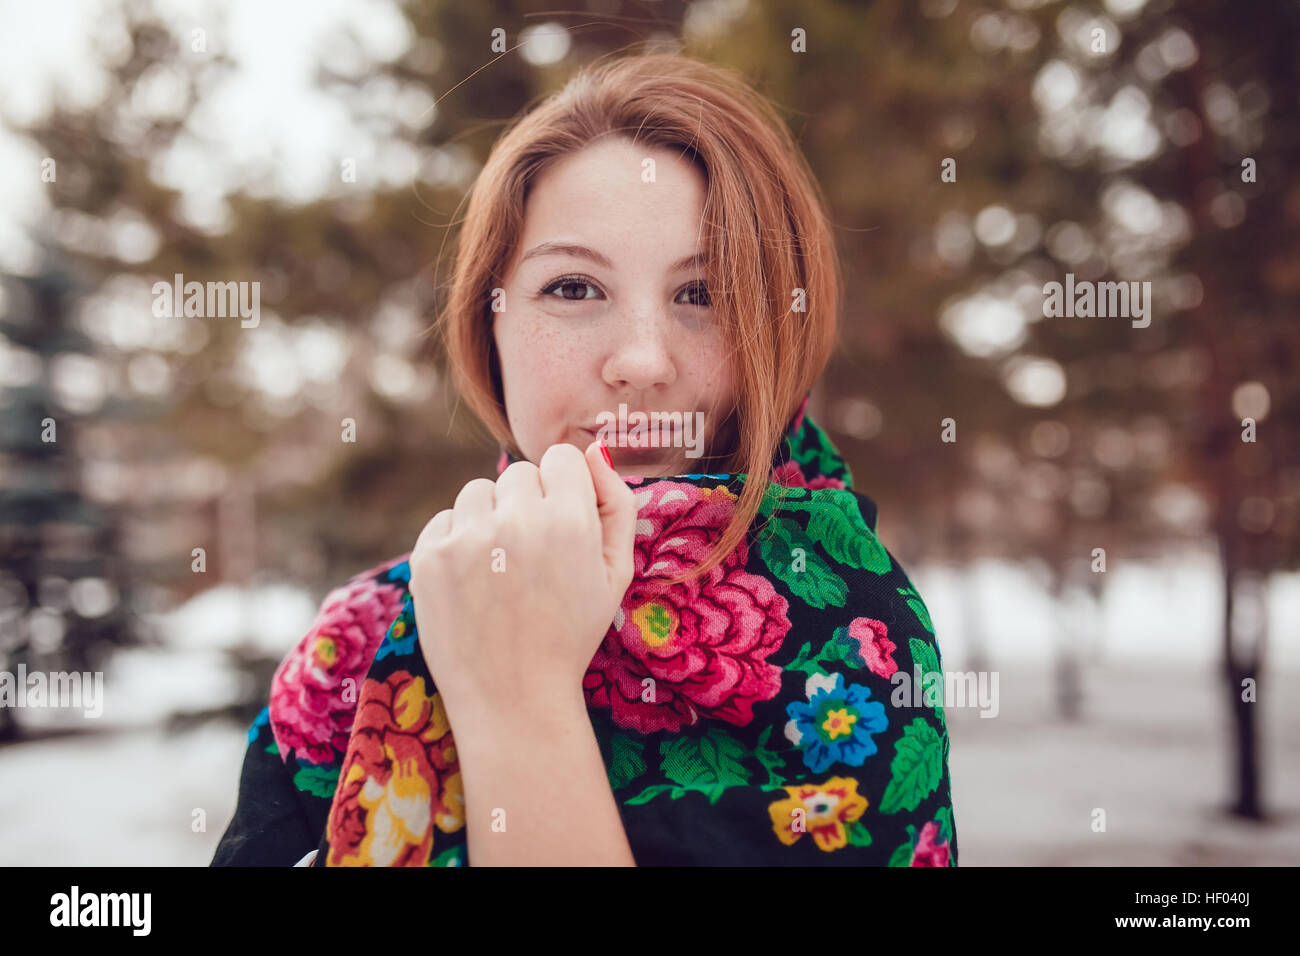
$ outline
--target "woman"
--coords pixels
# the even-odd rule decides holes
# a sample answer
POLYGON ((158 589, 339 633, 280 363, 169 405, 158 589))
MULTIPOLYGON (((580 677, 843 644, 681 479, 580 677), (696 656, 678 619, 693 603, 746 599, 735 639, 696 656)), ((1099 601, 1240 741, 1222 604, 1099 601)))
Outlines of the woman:
POLYGON ((939 673, 938 649, 923 601, 874 533, 875 504, 854 489, 844 460, 807 413, 808 395, 834 348, 841 279, 823 196, 774 108, 729 72, 678 54, 610 59, 585 70, 512 126, 496 145, 470 196, 448 301, 438 318, 457 388, 501 443, 497 480, 474 479, 422 529, 410 553, 361 574, 328 595, 313 628, 277 669, 269 703, 251 729, 237 808, 213 865, 736 865, 957 865, 942 700, 912 693, 909 680, 939 673), (647 442, 639 412, 656 428, 647 442))

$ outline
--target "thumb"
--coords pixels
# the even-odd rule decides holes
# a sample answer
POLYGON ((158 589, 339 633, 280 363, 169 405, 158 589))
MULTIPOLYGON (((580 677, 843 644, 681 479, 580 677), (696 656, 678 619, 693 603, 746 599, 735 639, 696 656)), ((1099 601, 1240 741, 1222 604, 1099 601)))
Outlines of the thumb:
POLYGON ((620 596, 632 579, 633 568, 632 554, 637 514, 635 495, 617 471, 606 460, 598 438, 587 447, 585 454, 591 472, 602 529, 604 559, 612 582, 620 583, 620 596))

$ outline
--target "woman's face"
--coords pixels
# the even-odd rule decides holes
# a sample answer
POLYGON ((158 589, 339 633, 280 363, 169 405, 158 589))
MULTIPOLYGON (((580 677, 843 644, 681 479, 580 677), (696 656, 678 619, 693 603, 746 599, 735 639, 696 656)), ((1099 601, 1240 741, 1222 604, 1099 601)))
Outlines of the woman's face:
POLYGON ((557 160, 535 179, 528 198, 520 243, 507 266, 502 310, 492 315, 508 420, 520 452, 535 464, 550 445, 567 442, 585 449, 606 421, 612 426, 604 435, 618 473, 651 477, 717 470, 719 463, 703 459, 711 447, 729 451, 735 425, 726 421, 734 406, 732 362, 709 298, 703 263, 685 261, 704 252, 699 243, 706 184, 702 172, 671 150, 641 148, 625 138, 609 137, 557 160), (631 432, 639 412, 680 413, 681 427, 656 429, 660 447, 635 448, 618 432, 621 403, 631 432), (654 159, 654 181, 648 180, 646 159, 654 159))

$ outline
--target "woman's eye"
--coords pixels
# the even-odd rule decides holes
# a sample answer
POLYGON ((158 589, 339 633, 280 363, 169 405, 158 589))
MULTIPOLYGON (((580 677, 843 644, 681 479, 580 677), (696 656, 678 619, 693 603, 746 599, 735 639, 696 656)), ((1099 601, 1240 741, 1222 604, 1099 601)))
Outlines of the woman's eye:
POLYGON ((559 297, 573 302, 596 297, 585 294, 582 290, 586 289, 595 290, 594 286, 586 280, 579 277, 562 277, 542 289, 542 295, 551 295, 554 290, 578 290, 580 294, 571 294, 563 291, 559 297))
POLYGON ((689 303, 697 306, 706 307, 711 305, 711 300, 708 294, 707 287, 702 283, 694 283, 683 290, 684 294, 694 293, 698 297, 702 297, 702 301, 697 301, 689 303))
MULTIPOLYGON (((599 291, 590 281, 578 276, 567 276, 557 279, 543 288, 540 293, 545 296, 551 296, 558 291, 558 298, 570 301, 581 301, 600 297, 599 291)), ((683 289, 679 296, 694 296, 694 300, 683 303, 703 307, 711 307, 711 301, 705 284, 696 282, 683 289)))

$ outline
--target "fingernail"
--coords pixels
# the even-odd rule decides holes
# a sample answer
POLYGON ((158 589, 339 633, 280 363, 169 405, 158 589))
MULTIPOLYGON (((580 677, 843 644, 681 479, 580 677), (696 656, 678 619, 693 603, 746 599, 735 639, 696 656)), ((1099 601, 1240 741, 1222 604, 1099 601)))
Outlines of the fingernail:
POLYGON ((601 452, 608 466, 612 469, 613 465, 611 457, 603 439, 604 438, 599 438, 601 452))

